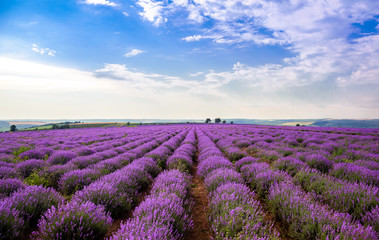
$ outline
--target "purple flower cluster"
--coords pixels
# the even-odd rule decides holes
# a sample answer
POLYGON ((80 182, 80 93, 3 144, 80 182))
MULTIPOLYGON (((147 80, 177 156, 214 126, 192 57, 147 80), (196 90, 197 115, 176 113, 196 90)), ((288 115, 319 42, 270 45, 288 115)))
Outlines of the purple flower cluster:
MULTIPOLYGON (((279 233, 273 230, 273 225, 271 222, 264 220, 264 216, 260 204, 254 200, 254 194, 250 191, 248 187, 243 184, 243 180, 241 174, 234 170, 233 166, 227 159, 219 155, 213 155, 203 160, 199 163, 197 174, 205 179, 204 183, 209 192, 210 202, 210 207, 211 211, 209 216, 209 220, 216 239, 245 239, 249 238, 258 239, 279 239, 279 233)), ((210 149, 217 148, 213 142, 202 131, 198 131, 200 153, 210 151, 210 149)))
POLYGON ((91 239, 99 239, 104 237, 113 221, 109 214, 104 211, 104 207, 100 205, 96 205, 91 202, 82 202, 72 201, 67 204, 62 204, 57 207, 53 207, 46 212, 39 222, 38 225, 39 230, 33 233, 36 239, 46 239, 44 240, 53 239, 61 240, 70 239, 74 240, 91 239))
POLYGON ((60 164, 64 164, 71 160, 72 159, 77 156, 77 154, 73 152, 67 151, 55 151, 49 158, 48 160, 49 164, 53 165, 60 164))
POLYGON ((280 171, 276 170, 272 170, 267 163, 252 163, 241 168, 241 172, 244 179, 249 183, 250 187, 256 191, 260 197, 266 198, 272 185, 284 181, 290 181, 290 177, 287 173, 280 171))
POLYGON ((9 197, 2 200, 3 201, 8 202, 7 206, 11 209, 15 209, 19 213, 19 217, 24 220, 26 225, 31 226, 35 226, 43 213, 53 206, 56 206, 64 200, 64 199, 59 193, 54 190, 50 188, 45 188, 41 186, 28 186, 15 192, 9 197))
POLYGON ((3 240, 8 240, 19 239, 22 235, 25 227, 24 226, 25 223, 23 219, 18 216, 20 216, 20 212, 16 209, 11 207, 11 202, 9 201, 0 201, 0 239, 3 240))
POLYGON ((361 219, 363 215, 370 211, 378 205, 379 199, 378 195, 379 193, 379 189, 376 187, 369 186, 362 183, 352 183, 336 179, 327 175, 323 175, 314 169, 304 169, 297 174, 294 179, 294 182, 300 185, 304 189, 309 192, 313 192, 316 194, 333 209, 342 212, 349 213, 355 219, 361 219))
POLYGON ((22 178, 26 178, 31 174, 36 171, 38 171, 45 167, 47 164, 44 160, 32 159, 18 163, 17 166, 16 165, 15 170, 20 177, 22 178))
POLYGON ((190 180, 190 176, 177 170, 170 170, 162 173, 157 177, 152 188, 151 194, 134 210, 134 218, 128 220, 126 223, 122 224, 120 228, 110 239, 114 240, 119 239, 182 239, 184 233, 192 228, 193 224, 189 214, 189 209, 192 204, 189 198, 190 180))
POLYGON ((196 139, 194 130, 188 133, 188 134, 181 144, 168 159, 166 163, 167 168, 170 169, 177 169, 181 171, 189 171, 193 164, 193 160, 192 159, 196 151, 196 139))
POLYGON ((309 167, 314 168, 323 173, 328 173, 331 168, 332 168, 334 163, 325 157, 319 154, 312 154, 306 156, 304 161, 309 167))
POLYGON ((70 195, 76 192, 77 190, 81 190, 83 187, 88 185, 93 182, 101 176, 100 172, 98 170, 94 169, 84 169, 80 170, 74 170, 66 173, 60 178, 59 183, 59 191, 66 195, 70 195))
POLYGON ((259 159, 258 158, 250 157, 245 157, 239 160, 235 163, 235 167, 238 172, 240 172, 241 168, 244 166, 249 164, 258 162, 259 159))
POLYGON ((363 166, 359 166, 355 164, 351 163, 338 163, 334 165, 329 174, 340 179, 347 180, 353 182, 362 182, 370 185, 377 186, 379 185, 379 170, 372 170, 363 166))
POLYGON ((0 199, 10 196, 11 194, 19 189, 21 189, 25 187, 25 186, 21 180, 17 179, 0 179, 0 199))
POLYGON ((271 210, 278 220, 285 222, 289 227, 289 235, 294 238, 299 239, 377 239, 375 231, 370 227, 365 227, 352 221, 349 215, 331 211, 326 207, 314 201, 311 196, 304 193, 300 188, 289 182, 284 181, 277 184, 272 185, 268 197, 268 203, 271 210))
POLYGON ((275 168, 279 170, 285 171, 291 175, 292 176, 293 176, 299 171, 307 165, 303 162, 295 158, 291 157, 282 157, 284 158, 279 158, 274 164, 274 168, 275 168))

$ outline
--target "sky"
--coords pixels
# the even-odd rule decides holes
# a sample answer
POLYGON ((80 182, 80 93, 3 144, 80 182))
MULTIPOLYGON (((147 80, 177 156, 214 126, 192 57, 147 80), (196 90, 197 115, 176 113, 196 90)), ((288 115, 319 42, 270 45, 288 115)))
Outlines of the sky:
POLYGON ((352 118, 356 119, 379 118, 379 0, 278 0, 99 0, 0 0, 0 119, 45 119, 124 118, 200 119, 208 117, 269 119, 298 118, 352 118))

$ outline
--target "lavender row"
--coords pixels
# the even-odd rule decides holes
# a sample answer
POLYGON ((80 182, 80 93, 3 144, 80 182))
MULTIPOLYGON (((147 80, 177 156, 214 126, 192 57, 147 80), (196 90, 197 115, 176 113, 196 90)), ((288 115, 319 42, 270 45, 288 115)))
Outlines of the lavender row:
POLYGON ((195 154, 196 150, 196 137, 195 130, 196 129, 192 128, 187 135, 181 144, 168 159, 166 163, 166 168, 169 169, 175 169, 179 170, 183 172, 187 172, 192 168, 193 164, 193 158, 195 154))
MULTIPOLYGON (((136 142, 132 142, 123 146, 121 146, 130 140, 126 139, 120 139, 117 143, 100 145, 94 148, 82 147, 74 151, 54 151, 48 148, 33 149, 22 153, 25 154, 27 161, 23 161, 17 164, 13 163, 0 162, 0 178, 15 178, 17 177, 26 178, 34 172, 43 169, 48 168, 52 165, 71 164, 75 164, 70 168, 83 168, 89 165, 124 152, 134 146, 135 146, 136 142), (44 156, 48 157, 46 162, 42 160, 44 156), (118 146, 115 149, 114 146, 118 146)), ((139 141, 138 145, 141 145, 139 141)))
POLYGON ((197 131, 199 148, 199 164, 197 174, 203 178, 205 186, 208 191, 210 200, 209 206, 210 206, 209 220, 216 239, 279 239, 279 234, 273 229, 273 225, 270 221, 266 221, 261 206, 258 201, 254 200, 254 195, 244 183, 241 174, 235 171, 232 164, 203 132, 200 130, 197 131))
MULTIPOLYGON (((313 155, 305 156, 306 163, 295 158, 289 157, 280 158, 274 162, 274 168, 285 171, 292 176, 295 176, 295 183, 300 185, 307 191, 317 194, 317 199, 322 202, 327 204, 334 209, 340 212, 348 213, 352 216, 354 220, 361 220, 362 224, 374 226, 377 231, 379 215, 374 215, 378 213, 378 188, 361 183, 351 183, 333 178, 334 177, 325 176, 316 170, 310 170, 306 166, 315 166, 319 169, 324 169, 329 161, 324 156, 323 158, 313 155)), ((252 186, 258 193, 262 197, 267 194, 272 183, 276 181, 291 180, 289 176, 280 172, 274 172, 270 171, 262 171, 252 184, 252 186)), ((211 137, 218 138, 217 145, 226 152, 231 160, 235 160, 231 154, 235 151, 231 139, 227 136, 223 138, 216 134, 211 137)), ((244 164, 256 162, 260 159, 247 157, 236 163, 237 169, 240 169, 244 164)), ((260 167, 269 170, 268 165, 260 165, 260 167)), ((341 163, 335 165, 349 165, 341 163)))
MULTIPOLYGON (((39 230, 33 234, 38 238, 43 239, 49 239, 59 235, 58 239, 96 239, 104 236, 112 222, 112 217, 116 217, 130 210, 136 202, 138 194, 150 184, 152 180, 161 170, 155 160, 149 157, 141 157, 125 167, 110 174, 104 176, 75 194, 70 202, 63 204, 47 213, 40 221, 38 225, 39 230), (91 213, 91 209, 98 214, 95 215, 91 213)), ((166 145, 176 147, 172 142, 177 143, 177 139, 184 139, 185 131, 165 142, 166 145)), ((153 144, 148 148, 143 149, 151 151, 145 155, 152 153, 157 145, 153 144)))
POLYGON ((133 218, 123 223, 118 231, 114 233, 110 240, 123 239, 154 239, 161 240, 165 239, 169 240, 178 239, 182 239, 184 233, 192 228, 193 223, 190 217, 190 211, 192 202, 189 196, 191 179, 190 175, 181 172, 175 169, 163 172, 156 178, 149 196, 135 209, 133 218))
POLYGON ((346 214, 332 211, 323 205, 314 200, 314 196, 304 192, 292 182, 291 176, 284 172, 276 170, 271 170, 267 163, 251 163, 242 167, 241 171, 244 178, 250 185, 254 189, 259 193, 261 197, 265 198, 272 212, 278 220, 286 223, 289 227, 289 235, 294 238, 301 239, 377 239, 376 233, 371 226, 366 227, 354 221, 349 214, 346 214))

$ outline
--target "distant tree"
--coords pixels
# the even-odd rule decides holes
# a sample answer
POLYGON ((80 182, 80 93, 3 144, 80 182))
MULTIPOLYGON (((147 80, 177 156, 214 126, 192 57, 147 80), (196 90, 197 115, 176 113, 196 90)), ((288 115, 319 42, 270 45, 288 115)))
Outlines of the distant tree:
POLYGON ((10 129, 11 132, 15 132, 17 129, 16 125, 12 125, 11 124, 10 129))
POLYGON ((219 118, 215 118, 215 123, 221 123, 221 119, 219 118))
POLYGON ((223 120, 222 123, 225 124, 226 122, 226 120, 223 120))
POLYGON ((52 127, 52 129, 59 129, 59 126, 57 124, 53 124, 52 127))
POLYGON ((65 124, 61 126, 60 125, 60 129, 66 129, 70 128, 70 125, 66 123, 67 124, 65 124))
POLYGON ((208 117, 205 122, 206 123, 210 123, 211 121, 210 117, 209 119, 208 117))
POLYGON ((229 123, 233 124, 235 122, 232 121, 229 123))
POLYGON ((300 124, 296 124, 297 127, 301 125, 300 124))
POLYGON ((130 126, 130 122, 127 122, 127 126, 130 126))

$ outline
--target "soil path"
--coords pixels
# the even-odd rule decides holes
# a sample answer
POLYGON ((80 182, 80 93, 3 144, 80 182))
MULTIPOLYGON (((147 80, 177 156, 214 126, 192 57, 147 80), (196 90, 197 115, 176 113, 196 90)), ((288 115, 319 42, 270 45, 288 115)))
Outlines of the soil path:
POLYGON ((207 191, 206 190, 201 179, 196 175, 198 162, 195 160, 191 173, 193 177, 193 183, 191 189, 191 195, 194 201, 194 205, 192 209, 192 219, 194 223, 193 229, 184 236, 184 240, 207 240, 211 239, 212 234, 210 228, 207 216, 208 211, 209 212, 207 191))

